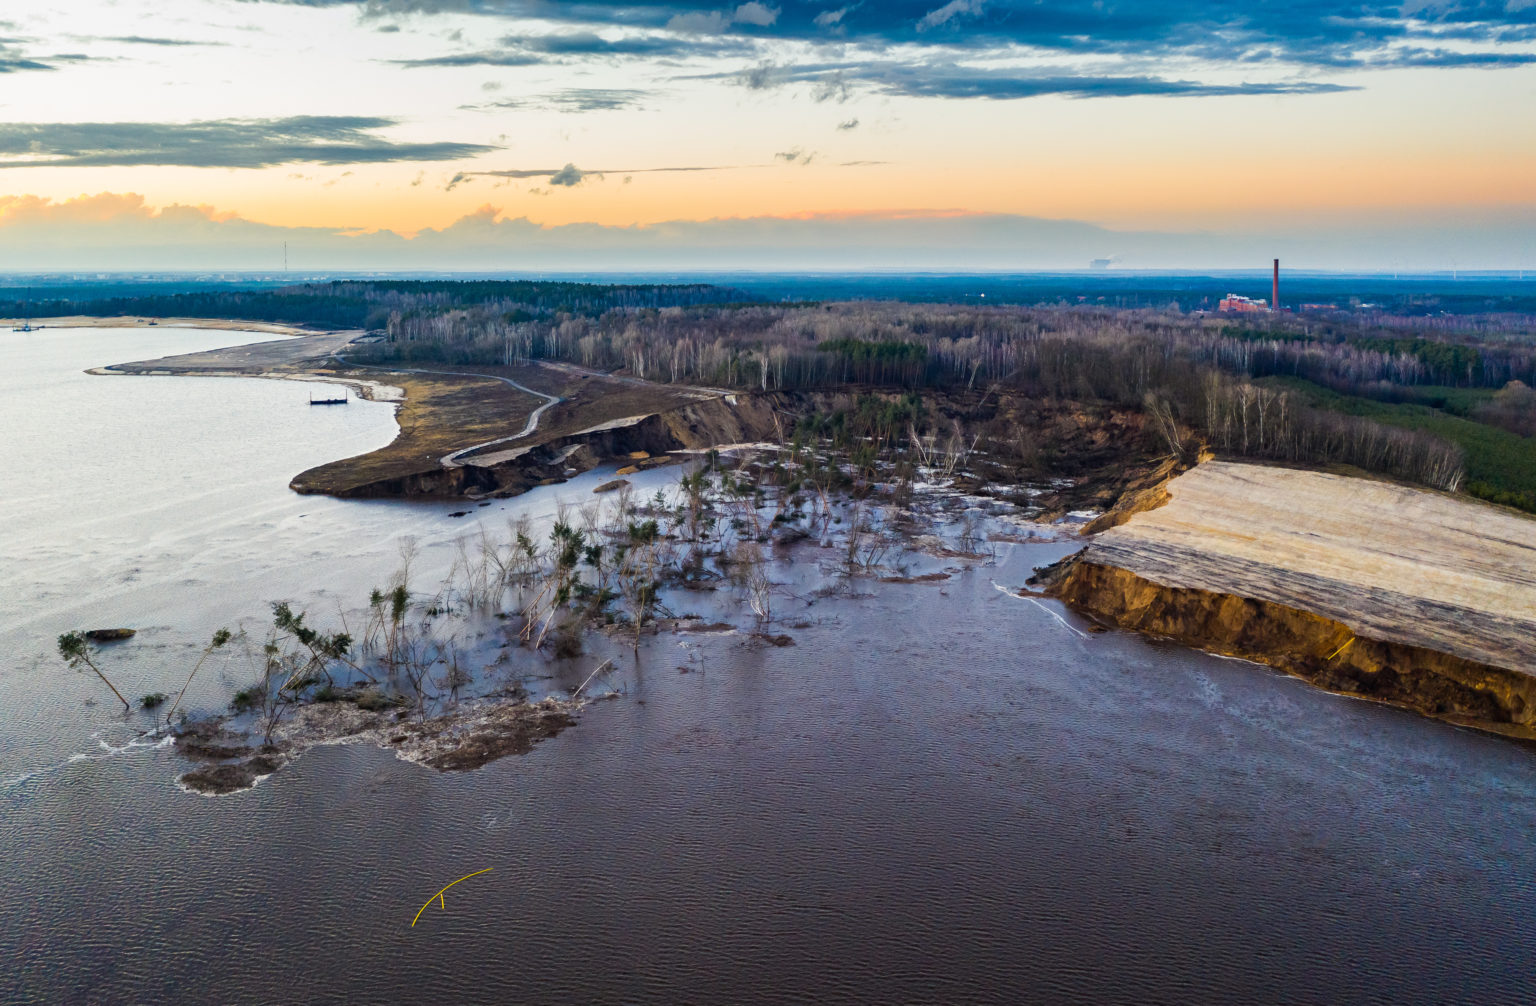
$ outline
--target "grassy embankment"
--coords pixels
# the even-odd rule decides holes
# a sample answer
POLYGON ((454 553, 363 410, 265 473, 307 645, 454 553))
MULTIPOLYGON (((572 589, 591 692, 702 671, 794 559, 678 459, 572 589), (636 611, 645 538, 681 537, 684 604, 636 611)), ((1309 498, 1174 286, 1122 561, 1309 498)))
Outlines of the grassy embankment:
POLYGON ((1441 387, 1415 389, 1422 400, 1439 405, 1382 402, 1367 398, 1340 394, 1303 379, 1276 377, 1255 382, 1296 392, 1306 397, 1313 406, 1409 429, 1425 431, 1462 446, 1466 454, 1466 492, 1474 497, 1536 513, 1536 438, 1529 438, 1467 418, 1475 406, 1492 398, 1490 390, 1441 387))
MULTIPOLYGON (((360 456, 334 461, 303 473, 294 479, 307 492, 345 495, 367 485, 438 470, 440 457, 475 444, 517 434, 540 401, 497 380, 485 380, 460 374, 454 376, 374 370, 349 372, 340 365, 335 371, 402 386, 406 396, 396 416, 401 432, 389 446, 360 456)), ((508 378, 565 400, 542 415, 537 431, 507 447, 540 445, 601 423, 673 408, 697 398, 685 390, 659 385, 613 381, 553 368, 526 365, 509 367, 459 367, 463 371, 508 378)))
MULTIPOLYGON (((475 443, 518 432, 540 400, 498 381, 450 376, 354 371, 350 375, 403 387, 406 397, 395 415, 401 431, 390 445, 363 455, 331 462, 296 476, 295 481, 310 492, 344 494, 362 485, 436 468, 441 456, 475 443)), ((336 373, 349 373, 339 367, 336 373)))

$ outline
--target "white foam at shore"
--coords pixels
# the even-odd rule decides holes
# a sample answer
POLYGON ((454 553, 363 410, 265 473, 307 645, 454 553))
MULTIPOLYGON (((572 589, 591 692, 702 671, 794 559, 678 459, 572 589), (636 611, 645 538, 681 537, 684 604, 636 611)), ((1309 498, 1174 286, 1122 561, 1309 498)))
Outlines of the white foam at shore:
POLYGON ((164 748, 173 743, 174 737, 168 734, 150 743, 137 738, 119 747, 114 747, 98 737, 96 742, 107 753, 99 755, 76 753, 63 761, 4 780, 0 780, 0 788, 9 788, 20 785, 40 776, 46 775, 82 761, 100 761, 136 750, 156 750, 164 748))

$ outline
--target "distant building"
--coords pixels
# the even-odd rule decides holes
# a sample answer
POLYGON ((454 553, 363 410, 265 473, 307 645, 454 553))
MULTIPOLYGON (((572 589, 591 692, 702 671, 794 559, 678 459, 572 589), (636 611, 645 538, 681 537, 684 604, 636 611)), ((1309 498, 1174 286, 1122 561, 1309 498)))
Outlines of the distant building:
POLYGON ((1230 293, 1220 301, 1219 310, 1224 313, 1263 313, 1271 311, 1268 303, 1263 299, 1253 299, 1243 296, 1230 293))

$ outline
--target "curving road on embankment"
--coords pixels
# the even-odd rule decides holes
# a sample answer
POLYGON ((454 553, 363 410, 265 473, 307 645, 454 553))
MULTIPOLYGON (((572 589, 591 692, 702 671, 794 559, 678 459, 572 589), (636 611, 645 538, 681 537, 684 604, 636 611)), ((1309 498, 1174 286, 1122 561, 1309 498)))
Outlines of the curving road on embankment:
POLYGON ((329 356, 348 367, 376 370, 391 373, 408 373, 428 375, 459 376, 496 380, 508 385, 519 391, 544 399, 544 403, 536 408, 530 415, 521 431, 513 435, 494 439, 454 451, 438 459, 444 468, 462 467, 461 457, 488 447, 526 438, 537 430, 539 420, 545 411, 562 402, 563 398, 534 390, 508 378, 480 373, 451 371, 363 364, 349 360, 338 352, 333 351, 329 356))

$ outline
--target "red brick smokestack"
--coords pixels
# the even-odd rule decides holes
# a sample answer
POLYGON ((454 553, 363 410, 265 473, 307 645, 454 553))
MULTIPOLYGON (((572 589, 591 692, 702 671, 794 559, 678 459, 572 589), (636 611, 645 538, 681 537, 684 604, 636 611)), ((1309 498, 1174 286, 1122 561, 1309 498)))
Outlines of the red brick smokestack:
POLYGON ((1271 309, 1277 311, 1280 309, 1279 300, 1279 289, 1280 261, 1276 257, 1273 264, 1273 279, 1271 309))

